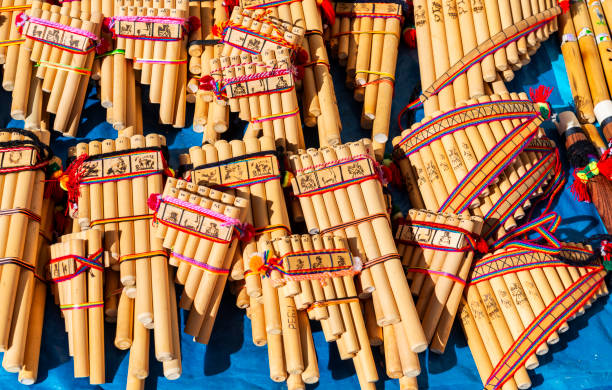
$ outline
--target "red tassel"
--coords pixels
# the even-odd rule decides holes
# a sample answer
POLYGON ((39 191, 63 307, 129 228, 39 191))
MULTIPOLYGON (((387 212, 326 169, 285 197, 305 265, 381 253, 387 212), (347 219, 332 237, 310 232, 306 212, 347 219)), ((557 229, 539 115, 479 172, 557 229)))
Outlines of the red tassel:
POLYGON ((332 26, 335 22, 335 13, 334 8, 330 1, 331 0, 317 0, 317 3, 320 7, 324 17, 328 24, 328 25, 332 26))
POLYGON ((570 9, 570 1, 568 0, 560 0, 558 3, 558 4, 561 9, 563 14, 567 13, 570 9))
POLYGON ((530 88, 530 97, 532 102, 537 103, 543 103, 547 102, 548 99, 552 93, 553 89, 552 87, 548 87, 541 85, 536 88, 537 89, 530 88))
POLYGON ((61 185, 63 183, 68 194, 68 202, 73 205, 77 205, 80 192, 79 188, 82 175, 85 173, 82 167, 84 162, 88 158, 88 154, 83 154, 73 161, 67 168, 59 179, 61 185))
POLYGON ((480 236, 476 244, 476 248, 474 249, 480 253, 484 254, 488 253, 489 249, 487 242, 481 237, 480 236))
POLYGON ((586 183, 582 182, 580 179, 575 177, 573 183, 570 188, 576 199, 581 202, 586 202, 590 203, 591 199, 587 188, 586 183))
POLYGON ((201 27, 201 23, 199 18, 195 16, 192 16, 188 18, 186 26, 187 30, 188 33, 196 31, 201 27))
POLYGON ((213 91, 214 87, 215 81, 212 76, 208 75, 205 75, 199 79, 199 89, 207 91, 213 91))
POLYGON ((212 27, 211 31, 213 36, 218 37, 222 37, 223 33, 223 28, 220 26, 216 24, 212 27))
POLYGON ((413 27, 408 27, 404 29, 403 34, 403 38, 404 42, 409 48, 413 49, 417 47, 416 40, 416 29, 413 27))
POLYGON ((106 53, 110 48, 111 47, 109 42, 103 37, 102 37, 95 48, 96 54, 100 55, 106 53))
POLYGON ((599 162, 597 164, 599 171, 599 173, 605 177, 609 180, 612 181, 612 157, 610 154, 612 150, 610 148, 609 150, 603 153, 601 158, 599 162))
POLYGON ((160 194, 151 194, 147 201, 148 208, 155 212, 158 210, 161 202, 161 198, 160 194))

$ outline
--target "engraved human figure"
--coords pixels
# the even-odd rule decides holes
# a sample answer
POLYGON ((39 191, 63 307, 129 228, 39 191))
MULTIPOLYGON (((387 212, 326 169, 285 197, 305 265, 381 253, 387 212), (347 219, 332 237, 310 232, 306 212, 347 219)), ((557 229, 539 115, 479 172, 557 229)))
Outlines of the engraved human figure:
POLYGON ((224 175, 223 180, 227 180, 231 179, 238 180, 242 178, 242 168, 241 164, 229 164, 224 167, 224 175))
POLYGON ((271 167, 264 161, 259 161, 254 164, 253 169, 253 176, 261 176, 268 175, 272 173, 271 167))
POLYGON ((218 238, 219 231, 217 223, 213 222, 211 222, 209 226, 205 229, 205 233, 210 236, 213 237, 218 238))
POLYGON ((138 170, 144 170, 151 169, 155 166, 154 157, 150 155, 146 155, 144 156, 140 156, 136 157, 135 162, 135 169, 138 170))
POLYGON ((84 162, 82 168, 83 166, 83 176, 84 178, 98 176, 99 172, 98 165, 97 163, 89 162, 84 162))
POLYGON ((170 37, 171 33, 170 28, 170 26, 165 24, 163 25, 158 26, 158 36, 161 37, 170 37))
POLYGON ((316 184, 313 179, 314 178, 310 175, 304 175, 306 176, 302 176, 299 178, 300 186, 304 191, 308 191, 313 189, 316 188, 316 184))
POLYGON ((124 159, 120 158, 110 167, 109 168, 106 173, 108 175, 113 175, 125 173, 127 170, 127 165, 124 160, 124 159))
POLYGON ((320 268, 322 265, 322 257, 320 256, 316 256, 314 262, 312 264, 312 268, 320 268))

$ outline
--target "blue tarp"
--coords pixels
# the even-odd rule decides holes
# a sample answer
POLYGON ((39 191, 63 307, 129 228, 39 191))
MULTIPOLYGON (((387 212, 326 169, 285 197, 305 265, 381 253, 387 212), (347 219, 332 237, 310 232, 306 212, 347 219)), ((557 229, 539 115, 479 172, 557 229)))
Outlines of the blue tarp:
MULTIPOLYGON (((183 375, 178 381, 164 379, 160 363, 151 358, 150 375, 146 382, 146 389, 279 389, 287 387, 269 380, 266 348, 252 345, 250 322, 242 311, 234 306, 235 299, 227 293, 223 300, 210 344, 206 346, 195 343, 186 335, 182 334, 183 375)), ((584 315, 569 323, 571 329, 562 335, 559 343, 550 347, 550 353, 539 358, 540 366, 529 374, 536 389, 612 389, 608 382, 612 375, 612 338, 607 326, 612 320, 612 306, 603 297, 584 315)), ((476 368, 459 326, 455 324, 446 352, 443 356, 427 353, 420 354, 422 371, 418 381, 422 389, 480 389, 481 384, 476 368)), ((73 379, 72 361, 69 357, 66 337, 58 308, 48 299, 42 345, 38 383, 32 387, 39 389, 91 389, 87 379, 73 379)), ((532 63, 517 72, 517 78, 507 86, 512 91, 526 91, 541 84, 554 87, 550 102, 557 113, 571 105, 571 94, 557 38, 553 36, 532 59, 532 63)), ((590 235, 604 233, 600 220, 591 204, 576 202, 566 186, 553 207, 564 219, 556 234, 561 240, 578 241, 590 235)), ((326 343, 318 324, 313 323, 313 334, 318 355, 321 377, 319 383, 308 388, 329 389, 338 388, 357 389, 358 385, 351 361, 340 361, 335 345, 326 343)), ((84 110, 78 139, 58 138, 52 145, 55 153, 65 158, 67 147, 88 139, 116 137, 116 132, 105 121, 105 113, 92 92, 84 110)), ((391 124, 391 137, 399 134, 395 118, 419 82, 416 52, 401 45, 397 68, 397 80, 391 124)), ((344 142, 370 136, 359 128, 361 105, 353 100, 351 92, 344 87, 345 72, 334 63, 334 78, 343 126, 342 138, 344 142)), ((188 147, 201 143, 201 136, 188 127, 179 131, 157 125, 158 112, 155 106, 147 104, 143 112, 145 132, 160 132, 166 135, 172 156, 170 164, 176 167, 178 153, 186 151, 188 147)), ((116 350, 112 344, 115 329, 107 324, 106 356, 107 384, 95 387, 111 390, 125 388, 129 353, 116 350)), ((9 120, 9 94, 1 92, 0 125, 22 127, 23 123, 9 120)), ((377 389, 399 389, 398 382, 385 377, 380 354, 378 356, 380 379, 377 389)), ((0 370, 0 389, 24 387, 18 384, 16 375, 0 370)), ((405 212, 408 207, 407 195, 395 192, 394 200, 405 212)), ((308 146, 316 146, 316 133, 305 129, 308 146)), ((545 123, 548 133, 555 139, 553 124, 545 123)), ((187 118, 191 118, 193 108, 189 106, 187 118)), ((237 123, 235 127, 242 129, 244 124, 237 123)), ((182 322, 186 316, 181 312, 182 322)))

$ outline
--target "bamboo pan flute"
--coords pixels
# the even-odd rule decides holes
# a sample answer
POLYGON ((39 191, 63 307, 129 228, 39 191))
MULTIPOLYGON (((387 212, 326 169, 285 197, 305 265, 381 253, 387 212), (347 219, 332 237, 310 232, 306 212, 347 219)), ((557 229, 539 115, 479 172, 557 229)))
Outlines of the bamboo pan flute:
MULTIPOLYGON (((75 214, 73 205, 74 231, 94 229, 104 232, 105 265, 119 272, 119 276, 108 272, 110 283, 104 294, 114 298, 106 305, 105 312, 109 313, 109 320, 117 323, 116 347, 126 349, 135 343, 142 354, 141 368, 148 360, 148 340, 146 355, 142 344, 150 329, 154 330, 156 359, 163 362, 175 361, 177 353, 174 344, 178 329, 172 325, 171 301, 167 292, 173 285, 168 273, 167 255, 163 249, 162 241, 150 227, 151 215, 147 206, 148 197, 163 192, 163 180, 164 160, 162 150, 165 145, 165 137, 157 134, 150 134, 146 136, 138 135, 77 144, 73 152, 77 161, 87 155, 81 166, 84 173, 80 185, 75 214), (137 177, 117 180, 117 176, 128 173, 137 177), (117 291, 120 286, 124 287, 119 296, 117 291), (138 335, 138 343, 132 342, 138 335)), ((134 374, 142 379, 147 375, 134 374)))
MULTIPOLYGON (((568 159, 573 169, 583 170, 591 163, 597 163, 599 159, 598 154, 593 144, 589 140, 586 135, 573 112, 566 111, 559 114, 557 128, 559 133, 564 141, 568 154, 568 159)), ((602 173, 591 177, 586 176, 585 185, 587 194, 583 200, 591 201, 599 214, 608 233, 612 235, 612 209, 610 206, 610 198, 612 195, 612 180, 602 173)), ((582 179, 574 175, 574 181, 581 181, 582 179)), ((576 194, 578 197, 582 194, 576 194)), ((574 183, 574 187, 578 184, 574 183)))
POLYGON ((239 244, 233 228, 195 209, 185 209, 180 216, 181 209, 172 201, 176 200, 189 205, 183 207, 199 207, 235 220, 244 221, 249 200, 180 180, 168 179, 161 200, 162 204, 156 212, 157 218, 160 223, 156 230, 157 237, 163 238, 163 246, 172 250, 170 264, 177 266, 177 282, 186 286, 180 302, 180 306, 191 311, 184 330, 198 342, 208 343, 231 265, 234 259, 234 254, 239 244))
POLYGON ((425 210, 410 209, 404 224, 399 225, 395 237, 413 296, 416 296, 416 307, 426 336, 431 345, 431 350, 436 353, 443 353, 453 324, 465 282, 468 278, 476 248, 470 247, 465 234, 477 237, 483 224, 482 218, 432 212, 425 210), (435 222, 435 226, 427 225, 435 222))
POLYGON ((305 30, 302 46, 304 50, 300 55, 306 57, 304 63, 304 75, 302 81, 302 114, 305 125, 309 127, 317 126, 320 141, 322 145, 334 145, 340 143, 340 132, 342 128, 338 111, 337 102, 329 69, 330 65, 323 37, 323 23, 320 10, 316 0, 306 0, 279 4, 271 0, 245 0, 240 3, 242 8, 251 10, 262 9, 269 11, 271 15, 293 25, 298 26, 305 30))
POLYGON ((2 253, 1 278, 1 289, 5 298, 0 306, 0 310, 3 314, 0 323, 0 348, 4 353, 2 365, 5 370, 17 373, 24 369, 23 379, 26 383, 35 381, 37 369, 40 337, 40 326, 42 326, 42 314, 32 306, 33 302, 40 302, 41 292, 37 287, 36 276, 41 275, 42 263, 48 259, 39 255, 38 246, 41 223, 43 208, 43 199, 45 174, 42 169, 28 170, 27 167, 34 166, 48 158, 47 151, 42 150, 40 146, 49 144, 50 135, 49 131, 17 132, 5 131, 0 132, 0 142, 4 143, 6 148, 23 147, 24 150, 4 151, 2 168, 13 167, 22 167, 26 169, 0 175, 0 186, 2 193, 2 201, 1 208, 4 214, 0 219, 0 249, 2 253), (31 330, 33 338, 28 340, 28 334, 31 330))
POLYGON ((102 250, 102 231, 94 229, 61 236, 61 242, 51 246, 51 261, 49 267, 50 277, 57 281, 58 300, 65 319, 65 329, 68 335, 71 354, 74 358, 74 377, 89 377, 90 384, 100 384, 105 382, 104 339, 103 275, 102 250), (88 265, 78 260, 76 256, 87 259, 93 263, 97 263, 98 267, 88 265))
MULTIPOLYGON (((457 213, 465 211, 477 216, 486 216, 483 231, 487 236, 497 231, 500 235, 518 225, 516 221, 525 217, 525 209, 531 204, 524 196, 527 192, 529 197, 542 194, 541 187, 546 185, 554 170, 555 161, 550 154, 554 152, 554 143, 542 136, 542 131, 537 127, 544 118, 540 116, 540 104, 531 102, 524 93, 508 93, 502 81, 492 83, 493 90, 499 93, 468 100, 467 104, 458 107, 486 108, 478 113, 457 117, 453 113, 448 119, 439 111, 431 118, 426 116, 423 121, 414 125, 393 140, 397 155, 409 154, 407 159, 399 156, 399 166, 409 186, 413 190, 409 192, 411 203, 414 207, 457 213), (522 124, 526 125, 522 129, 536 136, 528 147, 515 157, 498 177, 487 185, 483 184, 473 170, 489 152, 497 148, 496 161, 509 153, 500 150, 500 142, 510 134, 514 134, 514 142, 523 142, 526 138, 515 131, 522 124), (421 147, 410 148, 425 137, 430 137, 443 131, 455 121, 461 123, 482 117, 489 108, 496 107, 500 100, 505 101, 507 112, 512 111, 515 104, 526 104, 525 109, 532 110, 534 116, 513 119, 491 120, 444 135, 421 147), (479 186, 482 190, 477 197, 465 198, 464 194, 479 186), (548 154, 539 151, 535 145, 546 146, 548 154), (513 214, 507 212, 518 205, 513 214), (530 177, 529 172, 536 172, 535 177, 530 177), (544 178, 540 185, 536 185, 542 177, 544 178), (455 202, 459 198, 465 199, 461 202, 455 202), (545 161, 544 165, 538 163, 545 161)), ((488 164, 481 172, 486 176, 499 167, 498 163, 488 164)))
MULTIPOLYGON (((221 140, 212 145, 190 147, 189 154, 192 167, 190 173, 191 181, 199 185, 210 186, 226 193, 248 199, 250 205, 246 210, 246 222, 254 227, 255 233, 251 240, 241 242, 241 249, 237 251, 231 267, 230 277, 235 280, 244 279, 247 295, 254 298, 260 298, 264 293, 264 286, 269 284, 269 281, 251 272, 248 260, 251 254, 257 251, 258 241, 265 241, 285 236, 291 233, 291 227, 280 177, 279 164, 276 154, 274 138, 265 136, 258 138, 247 138, 243 141, 235 140, 229 142, 221 140)), ((178 277, 183 278, 179 272, 178 277)))
POLYGON ((67 2, 60 7, 37 1, 32 1, 31 8, 26 11, 27 19, 20 28, 21 32, 13 28, 18 12, 12 12, 11 22, 4 30, 10 30, 9 36, 22 43, 9 46, 6 51, 3 79, 3 88, 14 92, 11 107, 11 116, 16 119, 25 121, 28 128, 39 128, 43 111, 54 115, 53 129, 61 132, 68 136, 75 136, 77 131, 84 102, 102 20, 100 10, 81 8, 80 2, 73 3, 67 2), (59 42, 67 49, 60 49, 59 42), (72 28, 71 33, 65 28, 72 28))
POLYGON ((559 334, 570 329, 566 322, 585 312, 595 298, 608 294, 606 286, 602 281, 605 273, 601 265, 585 264, 585 260, 592 252, 591 248, 571 243, 563 243, 561 250, 561 255, 572 260, 571 264, 561 262, 548 254, 504 248, 487 255, 475 263, 471 281, 467 286, 459 308, 461 323, 480 376, 485 388, 524 389, 531 387, 531 381, 526 371, 534 369, 539 365, 536 355, 542 355, 548 352, 548 345, 559 342, 559 334), (532 263, 541 266, 530 267, 532 263), (511 272, 510 267, 518 268, 511 272), (508 368, 517 367, 516 371, 508 368))
POLYGON ((335 2, 336 20, 330 28, 330 43, 332 55, 337 58, 340 64, 346 67, 346 86, 354 90, 354 99, 364 103, 361 119, 361 128, 371 129, 376 155, 380 160, 384 152, 384 145, 388 138, 391 109, 391 102, 393 95, 395 72, 402 18, 402 8, 400 3, 387 2, 383 3, 367 3, 335 2))
MULTIPOLYGON (((135 77, 141 84, 149 86, 149 102, 160 105, 160 122, 179 128, 185 127, 187 87, 187 41, 190 28, 188 21, 189 13, 189 2, 185 0, 170 0, 122 1, 115 2, 112 32, 116 37, 116 48, 125 52, 111 55, 113 65, 108 64, 106 68, 101 70, 111 75, 110 81, 114 80, 112 75, 122 78, 127 85, 133 83, 132 76, 135 72, 122 70, 127 63, 123 60, 130 60, 134 70, 139 71, 135 77)), ((112 90, 113 101, 116 96, 118 105, 114 108, 111 117, 115 128, 120 129, 130 124, 129 115, 136 116, 136 127, 139 128, 138 117, 120 104, 138 102, 138 95, 134 92, 135 97, 130 96, 133 92, 131 84, 127 89, 112 90)), ((110 87, 107 83, 106 95, 102 97, 102 103, 108 105, 113 103, 108 101, 110 87)), ((121 80, 112 83, 121 87, 121 80)))
MULTIPOLYGON (((222 124, 228 122, 228 107, 216 101, 212 92, 200 89, 198 80, 206 76, 210 76, 210 59, 220 57, 222 46, 218 45, 219 41, 213 34, 213 27, 227 21, 229 16, 221 0, 211 0, 207 1, 189 1, 189 17, 199 17, 202 27, 191 32, 188 38, 187 51, 189 60, 188 65, 189 72, 192 76, 187 85, 187 100, 195 103, 193 123, 193 130, 203 134, 203 144, 206 140, 211 143, 219 139, 219 134, 209 123, 209 119, 213 119, 222 124)), ((217 128, 223 130, 222 126, 217 128)))
MULTIPOLYGON (((362 259, 365 266, 360 275, 361 297, 366 298, 374 291, 381 308, 377 322, 379 326, 394 325, 395 335, 400 349, 410 354, 423 351, 428 344, 420 324, 394 241, 381 186, 379 182, 371 142, 368 138, 357 142, 320 149, 312 149, 290 156, 291 169, 296 173, 292 182, 294 193, 299 199, 303 210, 308 232, 325 234, 331 232, 348 239, 352 253, 362 259)), ((412 358, 414 372, 418 371, 418 360, 412 358)))
MULTIPOLYGON (((136 68, 141 69, 140 63, 134 64, 132 60, 126 58, 126 54, 132 55, 137 46, 142 52, 143 40, 135 41, 123 38, 113 39, 113 34, 105 29, 101 33, 101 39, 108 44, 105 51, 96 55, 93 67, 92 79, 97 80, 99 97, 101 104, 107 111, 106 119, 117 131, 122 130, 128 127, 133 127, 135 134, 142 134, 142 107, 140 86, 136 81, 136 68)), ((102 12, 105 18, 111 18, 115 16, 143 16, 147 14, 147 8, 152 6, 152 2, 145 6, 142 1, 134 2, 117 0, 102 2, 102 12)))
MULTIPOLYGON (((319 320, 327 342, 336 341, 341 359, 352 359, 362 388, 373 388, 378 377, 373 359, 365 323, 353 279, 353 275, 361 268, 361 261, 351 256, 345 239, 339 236, 301 235, 293 235, 266 242, 260 241, 260 253, 250 256, 251 264, 255 260, 262 262, 262 252, 268 251, 268 262, 272 257, 283 260, 280 269, 272 268, 269 276, 274 286, 278 288, 280 322, 281 328, 275 331, 282 333, 288 372, 295 370, 299 373, 303 366, 300 358, 305 354, 299 352, 300 340, 296 331, 291 332, 285 325, 286 319, 295 316, 284 311, 305 308, 309 318, 319 320), (331 270, 322 274, 320 268, 331 270)), ((263 306, 266 321, 266 328, 269 334, 276 329, 270 329, 268 318, 277 323, 278 319, 274 305, 264 297, 263 306)))
MULTIPOLYGON (((49 251, 50 235, 53 229, 54 200, 48 194, 46 188, 43 198, 43 185, 36 185, 32 193, 32 198, 28 208, 35 214, 40 216, 40 221, 30 220, 27 224, 25 238, 29 244, 23 251, 23 260, 33 265, 32 272, 21 272, 17 278, 18 282, 11 334, 8 347, 4 349, 2 365, 6 371, 18 373, 18 381, 23 384, 30 385, 37 381, 46 294, 47 287, 44 281, 45 269, 50 256, 49 251)), ((34 178, 35 182, 44 180, 44 174, 37 172, 34 178)), ((6 176, 2 178, 4 194, 9 188, 4 186, 10 178, 6 176)), ((50 163, 54 164, 61 163, 59 159, 54 157, 50 163)))

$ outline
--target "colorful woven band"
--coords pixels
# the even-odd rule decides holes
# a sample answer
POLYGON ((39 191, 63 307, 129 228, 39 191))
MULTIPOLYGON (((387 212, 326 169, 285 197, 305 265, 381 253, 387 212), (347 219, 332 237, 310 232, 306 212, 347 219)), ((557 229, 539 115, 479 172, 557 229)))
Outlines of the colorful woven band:
POLYGON ((9 216, 17 214, 21 214, 24 215, 34 222, 40 223, 42 218, 38 215, 37 215, 30 210, 23 208, 16 208, 14 209, 0 210, 0 217, 3 216, 9 216))
MULTIPOLYGON (((295 88, 292 77, 294 73, 294 69, 281 68, 269 69, 271 70, 235 77, 227 77, 217 80, 210 76, 205 76, 200 79, 200 89, 209 90, 213 92, 218 99, 247 97, 288 92, 295 88), (291 75, 288 83, 284 78, 280 78, 284 83, 279 82, 279 76, 291 75), (249 87, 249 84, 254 84, 259 86, 260 88, 249 87), (274 79, 275 85, 271 84, 274 79)), ((223 69, 216 69, 211 71, 212 74, 217 73, 223 69)), ((229 67, 242 66, 246 64, 239 64, 237 65, 232 65, 229 67)), ((261 64, 262 66, 267 67, 266 65, 261 64)))
POLYGON ((118 262, 119 260, 119 263, 130 261, 155 257, 163 257, 168 258, 168 253, 164 250, 156 250, 154 251, 149 251, 133 254, 120 256, 118 262))
POLYGON ((400 260, 401 258, 400 254, 395 253, 394 254, 390 254, 381 256, 373 259, 368 260, 363 266, 364 269, 369 268, 376 265, 384 262, 390 260, 395 259, 400 260))
POLYGON ((485 241, 478 235, 457 226, 425 221, 409 221, 398 226, 398 230, 396 234, 396 242, 407 245, 414 246, 418 246, 422 248, 450 252, 458 252, 477 251, 482 253, 486 253, 488 249, 485 241), (418 230, 419 228, 443 232, 442 237, 435 240, 436 243, 430 241, 416 240, 409 238, 414 236, 413 232, 418 230), (456 245, 451 245, 450 237, 447 233, 452 234, 452 233, 464 235, 456 240, 456 245), (411 229, 411 232, 408 232, 403 229, 411 229), (406 232, 408 237, 401 238, 407 235, 402 232, 406 232), (465 244, 462 243, 465 238, 465 244))
POLYGON ((405 267, 404 270, 408 273, 413 272, 432 275, 444 277, 462 285, 466 285, 466 281, 456 275, 446 272, 433 270, 425 268, 417 267, 405 267))
POLYGON ((309 167, 302 169, 296 171, 294 180, 296 185, 294 189, 295 196, 300 197, 308 197, 358 184, 368 180, 375 180, 384 181, 382 171, 379 164, 369 155, 359 155, 309 167))
POLYGON ((19 45, 25 42, 25 38, 18 38, 20 39, 8 40, 4 40, 0 41, 0 47, 4 47, 8 46, 19 45))
MULTIPOLYGON (((532 32, 544 27, 561 13, 561 8, 556 6, 529 17, 520 22, 505 29, 484 42, 480 45, 469 52, 460 60, 452 66, 443 76, 438 79, 429 87, 425 89, 420 97, 407 105, 401 112, 398 121, 406 111, 418 108, 426 100, 432 96, 436 96, 442 90, 453 83, 455 79, 465 73, 474 65, 481 62, 484 58, 516 41, 532 32)), ((402 129, 401 122, 399 127, 402 129)))
POLYGON ((485 383, 484 390, 494 390, 499 389, 513 376, 516 371, 525 364, 526 359, 534 353, 540 345, 546 342, 549 336, 586 304, 596 292, 604 281, 605 271, 600 268, 591 270, 577 280, 540 313, 516 340, 500 360, 485 383))
POLYGON ((524 204, 527 199, 533 196, 538 189, 542 187, 543 182, 552 176, 551 185, 549 185, 539 197, 542 199, 548 198, 550 203, 557 193, 562 187, 565 180, 558 150, 551 141, 551 148, 543 152, 537 163, 532 166, 522 177, 509 188, 493 206, 484 218, 485 224, 482 231, 482 235, 488 238, 514 214, 517 208, 524 204))
POLYGON ((271 1, 265 0, 256 0, 252 1, 244 2, 243 7, 246 9, 262 9, 281 6, 281 5, 293 3, 302 0, 269 0, 271 1))
POLYGON ((91 76, 91 69, 88 69, 80 67, 58 63, 46 61, 41 60, 35 64, 35 67, 43 67, 72 72, 87 76, 91 76))
POLYGON ((98 53, 95 57, 96 59, 118 54, 125 55, 125 50, 123 49, 115 49, 99 54, 98 53))
POLYGON ((388 220, 388 215, 385 213, 379 213, 357 219, 353 221, 344 223, 327 228, 320 231, 319 234, 322 235, 336 231, 341 229, 345 229, 351 226, 355 226, 365 222, 368 222, 380 218, 384 218, 388 220))
POLYGON ((41 281, 46 282, 45 278, 37 274, 35 266, 32 265, 19 258, 13 257, 2 257, 0 260, 0 266, 11 264, 16 265, 20 267, 25 270, 32 272, 34 275, 34 277, 41 281))
POLYGON ((171 256, 181 261, 188 263, 205 271, 213 274, 220 275, 228 275, 230 270, 228 269, 224 269, 212 266, 203 262, 187 257, 182 254, 177 253, 172 251, 171 256))
POLYGON ((264 151, 231 158, 217 162, 205 164, 195 167, 191 171, 191 176, 194 183, 219 188, 238 188, 280 179, 280 174, 278 158, 274 152, 264 151))
POLYGON ((5 174, 33 170, 37 170, 45 167, 49 164, 49 160, 52 154, 51 150, 46 144, 42 143, 36 135, 30 131, 10 128, 2 131, 16 132, 24 136, 24 140, 0 142, 0 174, 5 174))
POLYGON ((309 312, 314 309, 332 306, 342 304, 359 303, 359 298, 355 296, 352 297, 338 298, 322 301, 316 301, 311 304, 307 309, 308 313, 309 312))
POLYGON ((148 214, 144 215, 139 215, 122 217, 108 218, 91 221, 90 226, 91 227, 113 223, 117 223, 128 222, 143 220, 149 219, 153 219, 154 214, 148 214))
POLYGON ((5 13, 17 11, 24 11, 30 9, 31 9, 31 4, 27 5, 18 5, 10 6, 0 7, 0 12, 5 13))
POLYGON ((48 20, 29 16, 24 13, 22 13, 17 16, 15 23, 20 33, 35 41, 44 43, 75 54, 85 54, 95 49, 96 44, 99 40, 98 36, 88 31, 48 20), (47 34, 43 33, 46 29, 50 29, 76 35, 87 39, 90 42, 82 47, 77 46, 81 41, 66 37, 60 40, 58 34, 47 34), (41 29, 34 28, 33 34, 29 34, 31 25, 39 26, 41 29), (55 38, 51 39, 52 35, 55 38))
POLYGON ((187 59, 178 59, 174 60, 168 59, 151 59, 137 58, 136 60, 135 58, 135 63, 140 63, 159 64, 178 65, 187 63, 187 59))
POLYGON ((154 223, 158 222, 164 225, 185 233, 215 242, 220 243, 228 244, 232 239, 233 232, 237 232, 241 238, 248 231, 250 225, 244 224, 238 220, 194 204, 171 197, 158 194, 152 194, 148 201, 149 208, 156 212, 154 219, 154 223), (224 232, 219 227, 228 229, 224 232))
POLYGON ((266 227, 260 228, 256 228, 255 231, 255 236, 259 236, 264 234, 271 233, 277 231, 281 231, 285 233, 287 234, 285 235, 291 235, 291 231, 289 227, 286 226, 281 224, 276 224, 278 225, 271 225, 266 227))
POLYGON ((103 307, 105 302, 101 301, 97 301, 99 302, 91 302, 76 304, 68 304, 60 305, 60 310, 64 311, 65 310, 89 309, 92 308, 103 307))
POLYGON ((137 40, 165 41, 165 42, 181 40, 187 30, 188 19, 161 16, 116 16, 109 18, 108 28, 113 34, 113 38, 123 38, 137 40), (180 33, 173 37, 168 27, 162 25, 181 25, 180 33), (146 34, 142 34, 136 35, 129 32, 136 30, 137 26, 143 25, 147 26, 146 30, 146 34), (120 25, 124 22, 129 27, 118 32, 115 28, 118 21, 120 25), (157 26, 159 31, 164 31, 160 34, 154 34, 156 24, 160 24, 163 26, 157 26))
POLYGON ((98 251, 86 258, 81 256, 70 254, 56 258, 50 260, 48 266, 51 280, 56 283, 58 283, 69 280, 91 269, 102 271, 103 267, 102 260, 103 250, 99 249, 98 251), (62 263, 66 260, 74 260, 74 267, 62 263))
POLYGON ((344 249, 328 249, 324 250, 318 250, 290 252, 280 257, 271 256, 270 250, 260 253, 252 254, 249 260, 249 269, 253 272, 259 273, 265 276, 269 276, 273 272, 279 272, 282 276, 282 280, 318 280, 348 275, 353 275, 360 272, 362 268, 360 259, 352 256, 348 250, 344 249))
POLYGON ((299 108, 295 108, 297 109, 287 112, 285 112, 277 114, 273 114, 265 116, 260 116, 256 118, 251 121, 253 123, 259 123, 273 120, 277 120, 286 118, 300 114, 299 113, 299 108))

